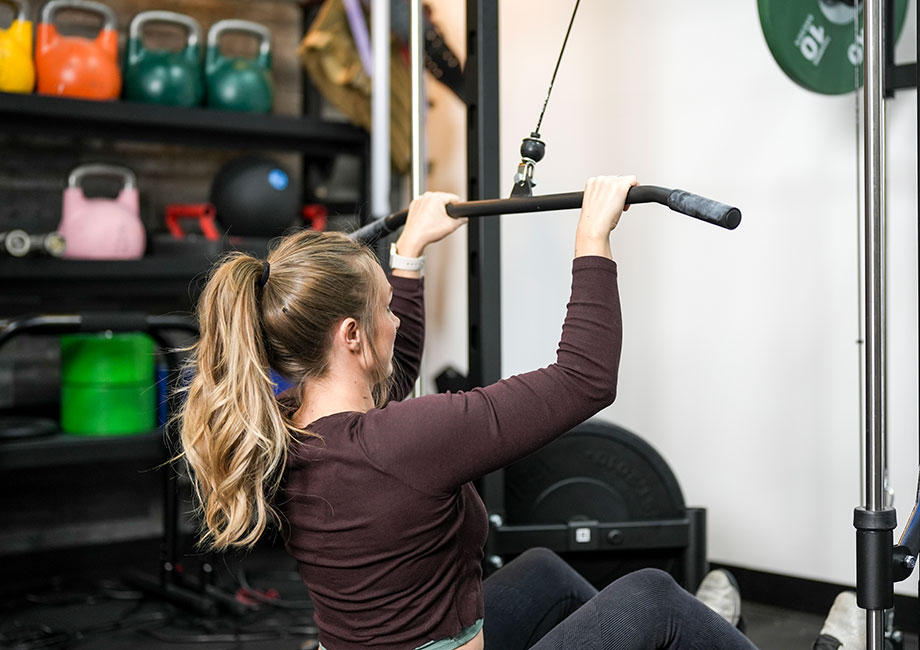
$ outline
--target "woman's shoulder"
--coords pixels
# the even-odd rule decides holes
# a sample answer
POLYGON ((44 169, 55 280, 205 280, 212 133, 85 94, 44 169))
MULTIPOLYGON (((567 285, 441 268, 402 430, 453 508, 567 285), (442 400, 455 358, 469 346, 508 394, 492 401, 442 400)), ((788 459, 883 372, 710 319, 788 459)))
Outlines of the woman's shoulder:
POLYGON ((364 413, 357 411, 341 411, 320 416, 304 427, 304 431, 312 431, 321 429, 338 428, 344 424, 358 420, 364 413))
POLYGON ((322 416, 300 429, 292 432, 288 456, 288 467, 295 467, 307 462, 317 461, 327 456, 330 448, 340 450, 353 436, 348 432, 353 431, 362 413, 353 411, 345 411, 322 416))

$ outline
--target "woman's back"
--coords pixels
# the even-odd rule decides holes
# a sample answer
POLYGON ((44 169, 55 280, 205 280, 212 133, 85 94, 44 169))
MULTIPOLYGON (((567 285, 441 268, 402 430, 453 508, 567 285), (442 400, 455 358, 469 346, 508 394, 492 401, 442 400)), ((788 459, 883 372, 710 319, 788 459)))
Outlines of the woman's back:
POLYGON ((351 412, 326 417, 312 424, 310 430, 321 435, 324 440, 308 439, 293 446, 283 493, 283 511, 287 526, 287 549, 297 561, 315 606, 317 623, 323 631, 324 644, 331 648, 394 647, 417 647, 429 640, 450 636, 470 622, 482 618, 481 571, 482 548, 487 532, 485 507, 470 483, 450 493, 431 495, 415 489, 376 464, 364 451, 363 438, 379 432, 364 429, 364 414, 351 412))

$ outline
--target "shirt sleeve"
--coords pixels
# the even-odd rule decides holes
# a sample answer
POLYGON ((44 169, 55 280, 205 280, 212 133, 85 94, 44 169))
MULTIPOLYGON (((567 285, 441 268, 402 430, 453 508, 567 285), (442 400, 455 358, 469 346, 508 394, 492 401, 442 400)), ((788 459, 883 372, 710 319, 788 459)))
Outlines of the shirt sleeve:
POLYGON ((357 436, 371 463, 416 489, 433 494, 446 492, 532 453, 613 402, 615 397, 622 338, 622 327, 615 263, 604 257, 589 256, 574 259, 572 289, 555 363, 544 368, 505 379, 489 386, 466 392, 427 395, 366 412, 357 436))
POLYGON ((393 289, 393 299, 390 307, 400 320, 394 345, 393 365, 394 369, 390 394, 390 400, 402 400, 410 394, 419 375, 421 359, 424 347, 425 327, 424 284, 423 279, 417 279, 388 276, 389 281, 393 289))

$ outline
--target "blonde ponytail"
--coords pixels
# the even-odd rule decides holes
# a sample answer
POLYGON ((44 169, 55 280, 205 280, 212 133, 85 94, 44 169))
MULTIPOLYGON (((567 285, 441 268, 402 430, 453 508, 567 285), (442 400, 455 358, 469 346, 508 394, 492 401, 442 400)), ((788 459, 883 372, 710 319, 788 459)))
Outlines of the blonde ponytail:
MULTIPOLYGON (((373 267, 377 262, 372 252, 339 234, 304 231, 286 238, 269 254, 270 274, 262 285, 264 262, 243 253, 232 253, 214 269, 198 302, 199 340, 190 350, 188 363, 192 373, 178 416, 182 451, 191 469, 202 516, 202 546, 216 550, 254 545, 270 523, 279 519, 272 503, 282 480, 290 444, 297 434, 312 435, 297 428, 275 398, 270 367, 298 385, 300 395, 308 379, 320 377, 328 370, 328 349, 334 327, 345 317, 354 317, 374 341, 374 306, 379 299, 373 267)), ((386 399, 386 373, 376 350, 370 349, 377 362, 374 376, 379 403, 386 399)))
POLYGON ((201 335, 193 350, 194 374, 187 391, 181 422, 181 438, 186 458, 194 473, 205 531, 202 541, 206 546, 216 549, 254 544, 275 514, 270 504, 280 482, 291 434, 291 423, 281 412, 275 400, 259 313, 257 280, 264 269, 260 261, 242 254, 235 254, 216 269, 200 299, 198 316, 201 335))

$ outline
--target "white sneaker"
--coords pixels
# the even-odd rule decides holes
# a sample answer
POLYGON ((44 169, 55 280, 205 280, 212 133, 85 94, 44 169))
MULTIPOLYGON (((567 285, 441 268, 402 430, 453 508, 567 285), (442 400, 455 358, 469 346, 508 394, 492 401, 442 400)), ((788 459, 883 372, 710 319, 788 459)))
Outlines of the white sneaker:
POLYGON ((741 614, 741 597, 737 583, 732 575, 727 571, 720 569, 709 572, 705 577, 696 592, 696 597, 727 621, 733 626, 738 626, 741 614))
POLYGON ((821 630, 819 634, 832 637, 840 643, 841 650, 866 650, 866 615, 865 610, 858 608, 856 594, 852 591, 845 591, 838 594, 834 601, 821 630))

